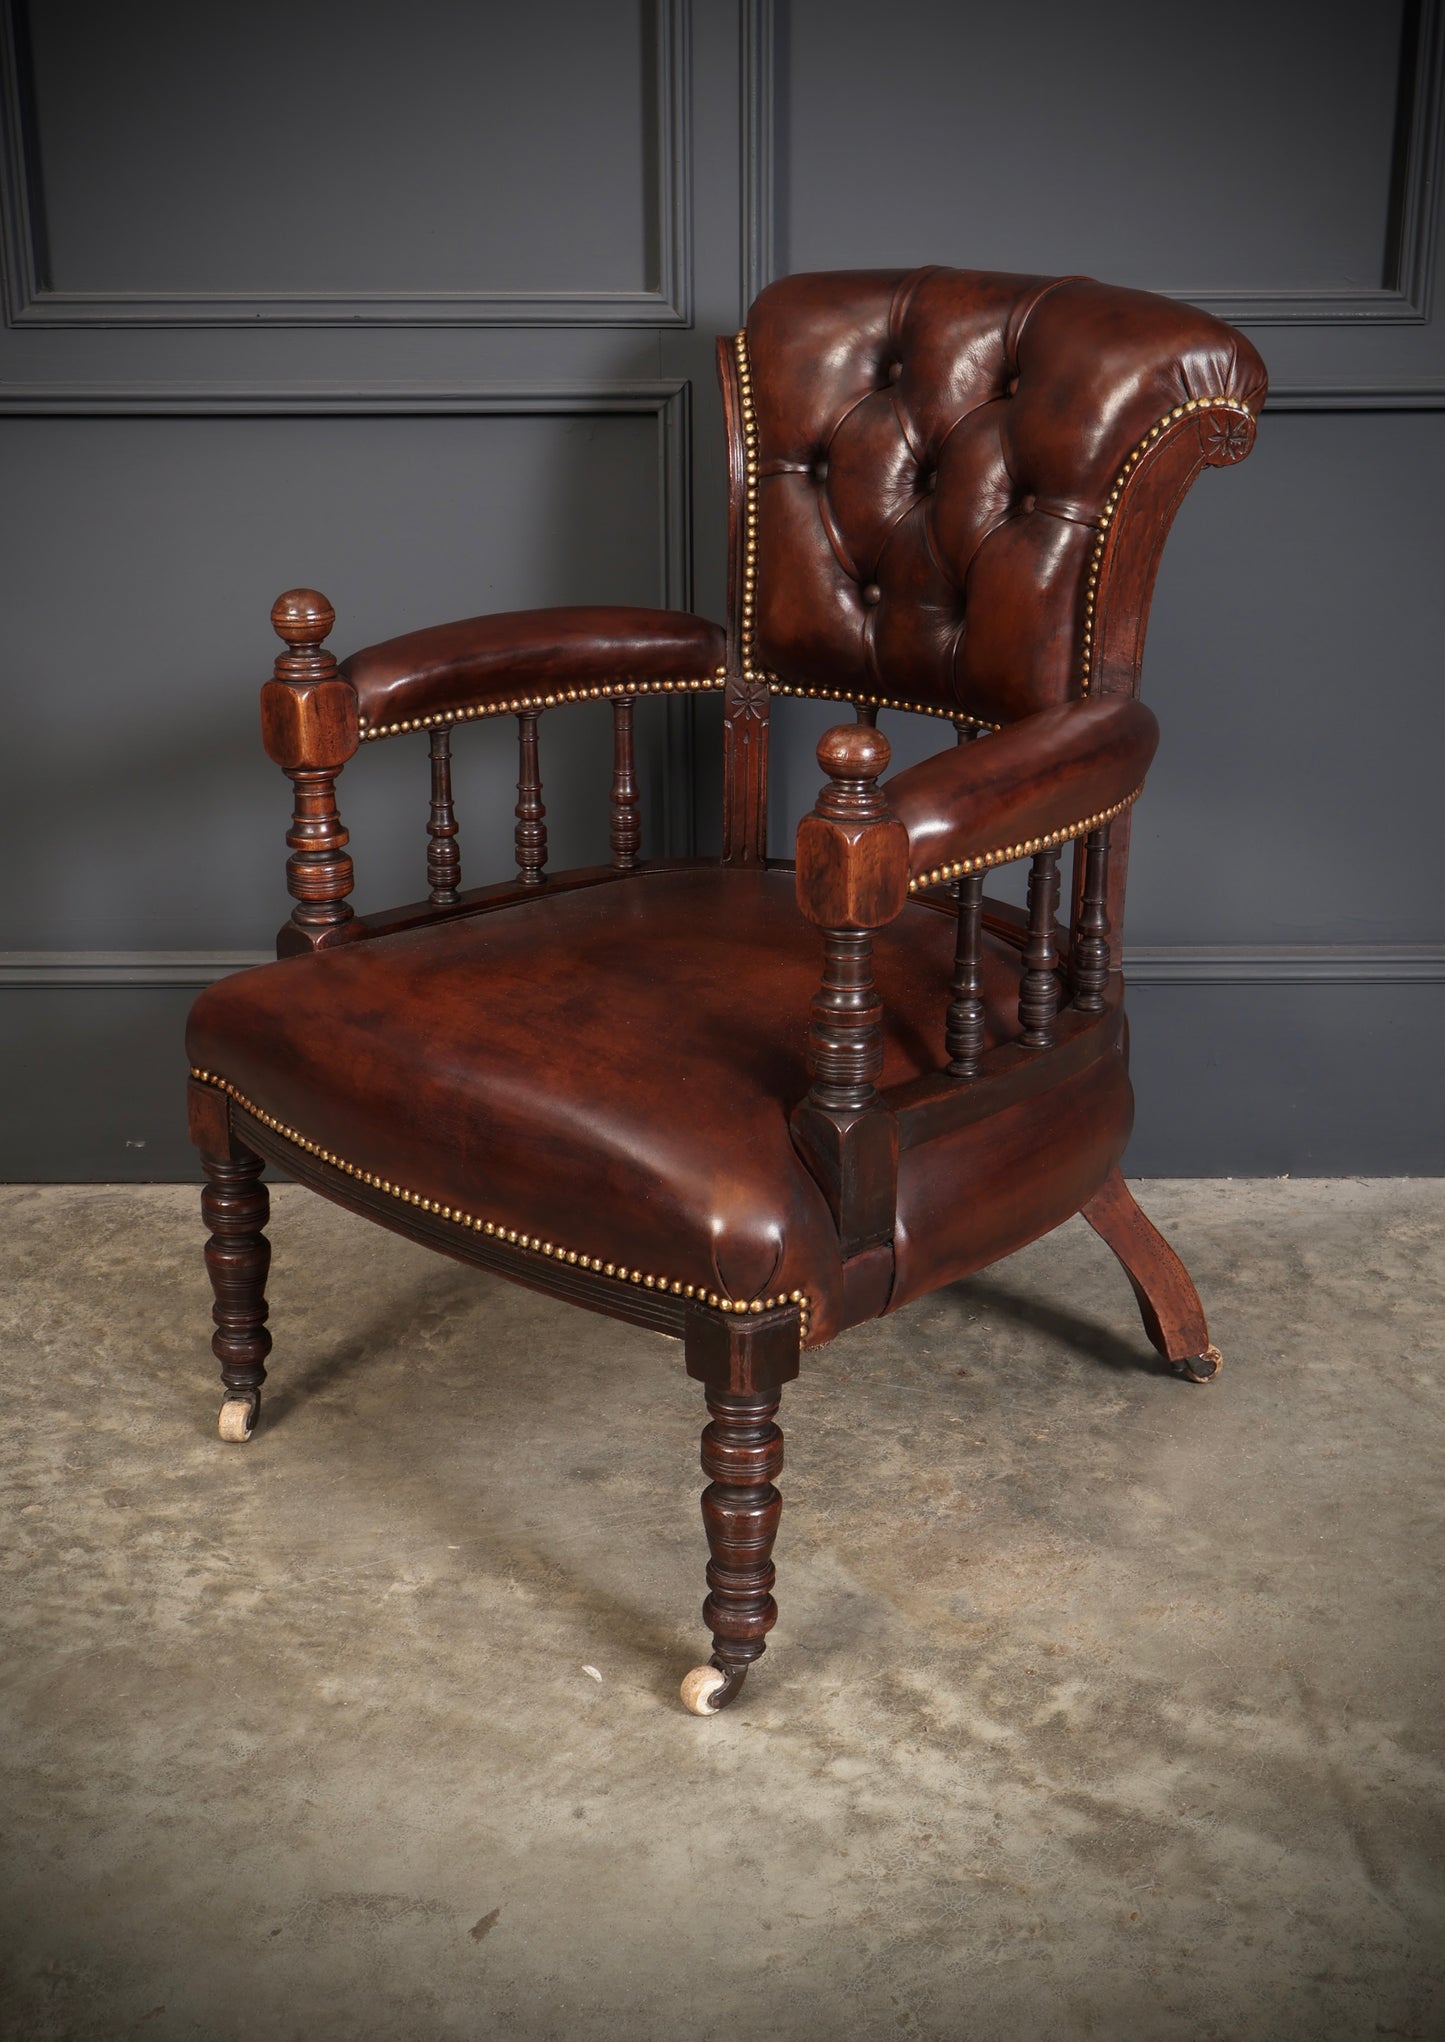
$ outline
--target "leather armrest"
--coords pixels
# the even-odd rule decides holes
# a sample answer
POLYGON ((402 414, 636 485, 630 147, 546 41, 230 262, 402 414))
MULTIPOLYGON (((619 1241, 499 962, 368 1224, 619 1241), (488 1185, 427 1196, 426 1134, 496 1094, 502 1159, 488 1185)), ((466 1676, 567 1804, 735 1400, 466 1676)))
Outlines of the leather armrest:
POLYGON ((702 618, 682 612, 607 606, 552 608, 481 616, 419 630, 355 652, 339 669, 356 691, 363 735, 382 736, 466 716, 549 706, 554 701, 627 691, 632 683, 639 694, 722 684, 725 641, 723 629, 702 618))
POLYGON ((956 875, 956 868, 979 870, 1076 837, 1128 803, 1141 786, 1157 745, 1158 723, 1149 708, 1127 696, 1068 702, 1028 716, 994 734, 929 758, 883 784, 889 806, 908 831, 910 881, 915 887, 956 875))

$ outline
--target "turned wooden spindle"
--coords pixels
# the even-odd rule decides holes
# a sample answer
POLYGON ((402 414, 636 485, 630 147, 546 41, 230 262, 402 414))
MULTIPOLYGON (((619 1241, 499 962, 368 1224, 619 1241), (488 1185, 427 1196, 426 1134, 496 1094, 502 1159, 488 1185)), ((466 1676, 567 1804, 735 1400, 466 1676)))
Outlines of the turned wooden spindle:
POLYGON ((812 1082, 808 1097, 813 1104, 835 1113, 848 1113, 871 1105, 876 1097, 876 1080, 882 1069, 881 1001, 874 982, 871 935, 866 931, 823 930, 823 980, 812 1002, 807 1041, 807 1065, 812 1082))
POLYGON ((811 1089, 789 1117, 792 1136, 828 1199, 844 1254, 852 1256, 891 1237, 898 1156, 898 1125, 875 1089, 883 1065, 882 1003, 873 979, 872 932, 896 919, 907 902, 908 838, 877 782, 892 756, 886 737, 864 724, 831 729, 818 744, 817 758, 829 778, 797 834, 796 890, 800 912, 820 930, 823 949, 822 981, 812 1002, 805 1050, 811 1089))
POLYGON ((777 1389, 737 1394, 708 1388, 707 1405, 711 1421, 702 1433, 701 1462, 710 1484, 700 1500, 710 1555, 706 1576, 709 1592, 703 1607, 703 1619, 714 1639, 712 1664, 728 1676, 728 1688, 712 1697, 711 1707, 722 1707, 741 1684, 749 1666, 764 1653, 766 1635, 778 1619, 772 1591, 776 1577, 771 1557, 783 1503, 774 1483, 783 1466, 783 1435, 774 1421, 781 1396, 777 1389))
POLYGON ((201 1155, 201 1163, 208 1181, 201 1194, 202 1217, 210 1232, 203 1254, 214 1294, 213 1317, 216 1329, 212 1342, 227 1394, 227 1406, 223 1408, 223 1436, 245 1439, 254 1427, 273 1338, 265 1324, 268 1314, 265 1290, 271 1251, 264 1230, 269 1214, 269 1194, 261 1177, 262 1159, 239 1147, 233 1156, 201 1155), (226 1409, 241 1406, 233 1429, 226 1431, 226 1409))
POLYGON ((547 852, 547 834, 539 768, 538 737, 539 711, 523 711, 517 715, 519 755, 518 801, 514 812, 516 817, 515 844, 519 878, 525 885, 539 885, 544 881, 547 852))
POLYGON ((1109 970, 1110 928, 1107 914, 1108 856, 1109 825, 1088 834, 1084 876, 1074 928, 1071 961, 1074 1007, 1085 1012, 1102 1012, 1109 970))
POLYGON ((331 604, 317 591, 297 588, 281 596, 271 610, 271 623, 288 648, 275 662, 273 678, 261 690, 263 745, 294 785, 294 811, 286 839, 291 852, 287 865, 287 885, 296 905, 277 942, 281 952, 325 948, 361 932, 348 899, 355 877, 335 796, 336 777, 359 743, 356 696, 323 643, 336 618, 331 604))
POLYGON ((1028 886, 1028 938, 1023 954, 1024 969, 1019 992, 1019 1017, 1023 1044, 1037 1048, 1053 1047, 1060 996, 1055 928, 1059 895, 1058 851, 1049 849, 1033 856, 1028 886))
POLYGON ((460 865, 457 822, 453 803, 451 780, 450 734, 446 726, 431 731, 429 740, 431 793, 427 832, 427 874, 430 902, 435 905, 451 905, 458 900, 460 865))
POLYGON ((869 728, 875 728, 877 724, 878 710, 878 705, 859 701, 854 703, 856 720, 859 725, 869 728))
POLYGON ((613 700, 613 775, 610 792, 610 841, 613 867, 629 871, 638 865, 641 839, 639 798, 635 771, 633 718, 634 697, 620 697, 613 700))
POLYGON ((965 876, 957 882, 957 929, 955 962, 946 1021, 945 1044, 948 1054, 947 1074, 963 1080, 976 1077, 981 1069, 985 1036, 985 1016, 981 952, 984 873, 980 873, 965 876))
POLYGON ((822 929, 824 956, 822 983, 812 1003, 807 1049, 811 1103, 831 1113, 849 1113, 871 1105, 882 1064, 881 1002, 872 977, 872 930, 895 917, 906 897, 906 839, 876 782, 892 757, 887 738, 871 727, 861 724, 828 731, 818 745, 818 761, 830 778, 800 828, 798 842, 798 894, 803 914, 822 929))

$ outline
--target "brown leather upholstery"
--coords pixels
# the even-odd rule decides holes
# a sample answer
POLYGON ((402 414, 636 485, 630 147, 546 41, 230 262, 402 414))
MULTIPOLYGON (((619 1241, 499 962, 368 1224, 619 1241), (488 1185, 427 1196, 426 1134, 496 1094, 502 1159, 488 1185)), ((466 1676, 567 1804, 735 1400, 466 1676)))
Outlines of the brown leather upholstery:
POLYGON ((1030 716, 1000 732, 934 755, 884 783, 884 793, 908 832, 910 877, 916 881, 952 863, 996 864, 1030 846, 1071 837, 1130 798, 1141 786, 1158 741, 1158 722, 1142 702, 1118 697, 1061 705, 1030 716))
POLYGON ((631 680, 650 688, 669 680, 720 682, 725 642, 722 628, 690 613, 612 606, 554 608, 480 616, 419 630, 357 651, 339 669, 356 691, 364 729, 374 734, 467 707, 505 706, 520 697, 535 705, 579 691, 619 690, 631 680))
POLYGON ((295 786, 282 962, 216 983, 194 1005, 188 1040, 227 1440, 251 1436, 268 1358, 264 1160, 378 1221, 469 1263, 682 1338, 685 1367, 707 1387, 703 1500, 713 1658, 683 1683, 690 1708, 733 1699, 776 1618, 771 1551, 780 1515, 778 1401, 808 1347, 980 1268, 1081 1212, 1125 1264, 1150 1342, 1169 1365, 1203 1383, 1219 1363, 1187 1271, 1135 1206, 1118 1168, 1133 1118, 1118 960, 1132 799, 1154 754, 1155 720, 1134 698, 1154 576, 1171 518, 1195 475, 1248 453, 1266 381, 1248 341, 1194 308, 1089 281, 929 270, 792 277, 769 288, 719 356, 729 443, 729 633, 690 614, 615 608, 531 611, 445 624, 364 649, 337 673, 324 594, 290 590, 271 613, 285 650, 262 697, 265 744, 295 786), (642 867, 632 703, 615 701, 606 778, 611 866, 544 878, 546 826, 535 715, 519 714, 514 884, 465 891, 446 733, 426 743, 425 900, 367 921, 350 904, 353 870, 335 784, 365 738, 600 696, 724 687, 723 860, 642 867), (770 692, 776 687, 858 700, 859 721, 826 733, 817 753, 826 781, 797 835, 797 872, 766 866, 770 692), (867 711, 887 705, 996 728, 883 782, 890 742, 867 711), (1027 911, 985 910, 978 867, 1030 857, 1027 911), (1071 884, 1057 846, 1079 836, 1071 884))
MULTIPOLYGON (((841 1323, 841 1268, 836 1232, 821 1194, 791 1145, 787 1112, 807 1091, 802 1028, 818 973, 815 935, 797 913, 789 871, 690 869, 644 873, 605 888, 543 896, 477 918, 398 934, 241 973, 212 986, 195 1002, 186 1044, 193 1065, 222 1076, 254 1105, 349 1163, 437 1201, 570 1248, 742 1299, 801 1288, 813 1302, 809 1342, 828 1338, 841 1323)), ((935 1066, 952 956, 951 920, 916 904, 877 940, 878 975, 887 1008, 884 1083, 901 1082, 935 1066)), ((1014 1032, 1018 957, 994 943, 986 954, 990 1041, 1014 1032)), ((949 1233, 968 1206, 962 1182, 948 1206, 949 1233)))
POLYGON ((757 658, 784 681, 962 710, 990 722, 1007 722, 1080 692, 1083 613, 1088 569, 1111 490, 1131 452, 1176 405, 1225 396, 1255 408, 1266 389, 1263 363, 1239 333, 1194 308, 1092 281, 931 269, 790 276, 770 286, 755 303, 745 327, 757 437, 757 658))

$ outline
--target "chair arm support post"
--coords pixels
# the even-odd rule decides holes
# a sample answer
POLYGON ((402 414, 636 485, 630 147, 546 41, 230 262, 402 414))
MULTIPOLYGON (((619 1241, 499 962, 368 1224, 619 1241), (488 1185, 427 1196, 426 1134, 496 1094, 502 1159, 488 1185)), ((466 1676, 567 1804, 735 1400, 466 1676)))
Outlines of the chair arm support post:
POLYGON ((271 623, 287 647, 260 693, 263 747, 294 784, 294 812, 286 840, 292 853, 287 863, 287 887, 297 905, 277 938, 278 955, 328 948, 365 932, 347 898, 354 884, 354 870, 335 797, 335 780, 359 744, 357 701, 349 682, 338 674, 336 659, 322 644, 334 621, 334 610, 325 597, 315 590, 297 589, 283 594, 272 608, 271 623))
POLYGON ((876 1084, 882 1068, 881 1003, 873 980, 872 931, 894 920, 907 902, 908 838, 876 782, 891 758, 887 739, 875 729, 862 725, 835 727, 819 743, 818 760, 829 778, 797 836, 797 898, 802 915, 823 932, 823 979, 812 1003, 807 1042, 809 1093, 790 1118, 794 1142, 829 1199, 846 1257, 892 1237, 898 1149, 896 1121, 880 1100, 876 1084))

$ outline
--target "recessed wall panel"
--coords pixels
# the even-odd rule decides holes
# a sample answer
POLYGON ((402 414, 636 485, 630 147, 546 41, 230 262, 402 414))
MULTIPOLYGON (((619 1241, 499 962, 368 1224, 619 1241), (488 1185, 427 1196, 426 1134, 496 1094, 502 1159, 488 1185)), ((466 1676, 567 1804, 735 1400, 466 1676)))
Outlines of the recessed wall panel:
MULTIPOLYGON (((1445 900, 1438 881, 1440 647, 1445 644, 1445 579, 1439 571, 1436 477, 1445 471, 1445 414, 1265 415, 1251 459, 1237 470, 1205 471, 1182 507, 1163 557, 1145 652, 1142 694, 1161 719, 1161 745, 1133 823, 1127 931, 1130 946, 1406 945, 1445 942, 1445 900)), ((770 850, 784 856, 820 782, 813 749, 824 728, 847 718, 837 705, 779 702, 772 750, 770 850)), ((936 720, 884 712, 896 770, 938 750, 949 734, 936 720)), ((1023 866, 990 876, 990 893, 1021 898, 1023 866)))
POLYGON ((676 79, 675 8, 648 0, 542 0, 524 9, 424 0, 404 9, 331 0, 266 0, 248 7, 179 7, 166 0, 18 0, 14 113, 24 120, 34 315, 88 318, 131 311, 219 316, 227 303, 349 300, 362 316, 385 316, 387 301, 482 300, 503 311, 508 299, 643 297, 673 287, 668 152, 674 148, 668 69, 676 79))
MULTIPOLYGON (((283 879, 290 787, 260 749, 256 694, 279 648, 267 620, 272 599, 287 586, 319 586, 337 608, 337 652, 450 617, 568 602, 662 603, 657 418, 640 416, 5 420, 8 487, 0 497, 0 614, 6 619, 7 709, 0 773, 6 883, 0 901, 0 950, 108 951, 264 946, 290 908, 283 879)), ((341 779, 341 802, 357 861, 359 906, 423 896, 426 740, 418 736, 365 745, 341 779)), ((609 746, 585 710, 543 715, 541 746, 556 864, 605 855, 609 746)), ((511 718, 459 734, 457 778, 467 884, 508 876, 516 770, 511 718)))
POLYGON ((961 7, 948 0, 918 0, 891 15, 856 0, 792 0, 781 92, 778 271, 930 262, 1056 274, 1084 270, 1123 284, 1192 293, 1372 292, 1390 284, 1405 10, 1397 0, 1336 0, 1307 10, 1226 0, 1204 12, 1133 0, 1082 8, 1070 0, 1035 0, 1027 8, 961 7))
POLYGON ((1161 566, 1145 652, 1144 695, 1161 718, 1162 744, 1135 822, 1127 938, 1134 944, 1415 944, 1445 941, 1445 901, 1438 881, 1440 677, 1445 630, 1445 579, 1440 572, 1438 477, 1445 472, 1445 414, 1431 413, 1265 414, 1252 457, 1237 471, 1205 472, 1182 507, 1161 566))

